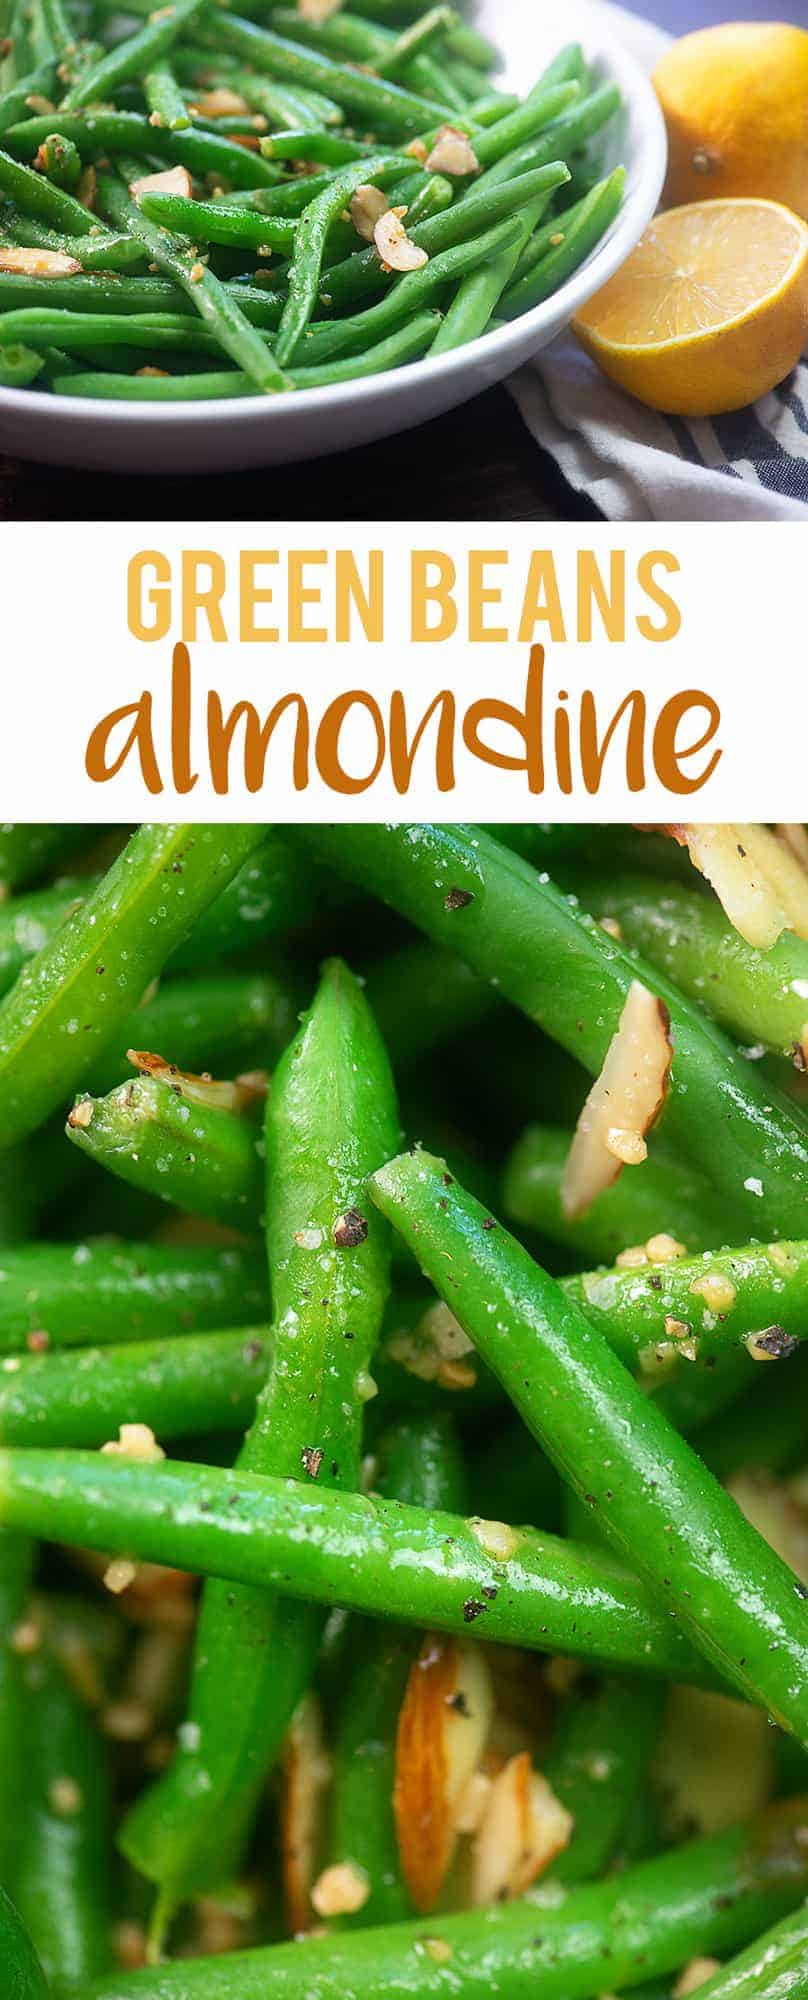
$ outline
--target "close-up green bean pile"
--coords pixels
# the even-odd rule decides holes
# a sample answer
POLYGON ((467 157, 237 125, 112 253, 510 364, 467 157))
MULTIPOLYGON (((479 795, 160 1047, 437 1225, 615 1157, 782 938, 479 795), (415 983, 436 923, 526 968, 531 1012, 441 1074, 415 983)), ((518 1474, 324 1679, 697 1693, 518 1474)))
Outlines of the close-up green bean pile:
POLYGON ((0 76, 0 385, 99 398, 183 402, 325 387, 379 374, 462 346, 550 298, 590 255, 621 209, 624 169, 602 170, 600 138, 621 107, 619 90, 589 67, 579 44, 564 46, 523 98, 496 86, 499 53, 459 12, 416 0, 292 0, 235 10, 223 0, 43 0, 3 0, 0 76))
POLYGON ((145 825, 131 829, 0 825, 0 1993, 9 2000, 483 2000, 686 2000, 806 2000, 808 1975, 808 1263, 808 837, 803 827, 145 825))

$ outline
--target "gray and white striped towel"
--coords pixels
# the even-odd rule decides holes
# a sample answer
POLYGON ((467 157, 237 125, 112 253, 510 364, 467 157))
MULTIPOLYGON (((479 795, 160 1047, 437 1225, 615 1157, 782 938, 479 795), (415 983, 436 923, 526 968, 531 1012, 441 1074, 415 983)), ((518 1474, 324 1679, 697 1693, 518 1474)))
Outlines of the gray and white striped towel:
MULTIPOLYGON (((564 335, 512 378, 509 387, 531 432, 556 461, 571 486, 585 493, 611 520, 808 520, 808 356, 780 388, 746 411, 712 421, 687 421, 657 416, 609 383, 570 335, 564 335)), ((651 70, 669 39, 659 29, 611 5, 616 33, 651 70)))

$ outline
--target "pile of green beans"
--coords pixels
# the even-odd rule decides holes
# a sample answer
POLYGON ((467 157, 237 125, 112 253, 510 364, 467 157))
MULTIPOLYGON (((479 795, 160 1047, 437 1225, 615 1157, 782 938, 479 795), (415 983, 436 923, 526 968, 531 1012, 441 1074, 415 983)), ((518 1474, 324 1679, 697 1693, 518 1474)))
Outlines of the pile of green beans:
MULTIPOLYGON (((0 834, 0 1982, 18 2000, 375 2000, 383 1993, 519 2000, 668 2000, 692 1988, 711 2000, 803 2000, 808 1987, 808 1434, 808 1114, 792 1083, 808 1030, 808 941, 785 931, 766 954, 745 945, 705 883, 645 832, 561 827, 164 825, 127 831, 4 825, 0 834), (571 1220, 563 1193, 572 1132, 637 980, 664 1004, 674 1058, 646 1155, 571 1220), (706 1767, 690 1801, 694 1727, 706 1767)), ((385 90, 408 68, 425 91, 456 18, 368 1, 325 23, 331 60, 374 44, 385 90)), ((110 60, 100 43, 64 57, 78 102, 110 60)), ((150 42, 158 102, 188 72, 150 42)), ((476 309, 491 266, 470 264, 462 284, 476 309)), ((519 272, 521 221, 494 260, 519 272)), ((278 85, 299 98, 311 76, 289 65, 278 85)), ((203 63, 214 31, 188 0, 203 63)), ((284 41, 288 9, 253 32, 284 41)), ((434 256, 475 255, 473 234, 434 256)), ((576 80, 572 54, 546 88, 576 80)))
POLYGON ((563 47, 522 98, 497 86, 499 53, 447 4, 368 8, 345 0, 330 12, 293 4, 239 13, 199 0, 173 0, 156 11, 140 0, 117 9, 106 0, 21 0, 11 11, 7 50, 0 62, 0 242, 24 258, 0 275, 0 383, 70 396, 172 402, 295 392, 359 380, 462 346, 547 299, 589 257, 621 209, 626 174, 619 166, 604 178, 594 161, 601 134, 620 110, 619 90, 591 70, 578 43, 563 47), (403 246, 388 262, 373 227, 386 207, 403 246))

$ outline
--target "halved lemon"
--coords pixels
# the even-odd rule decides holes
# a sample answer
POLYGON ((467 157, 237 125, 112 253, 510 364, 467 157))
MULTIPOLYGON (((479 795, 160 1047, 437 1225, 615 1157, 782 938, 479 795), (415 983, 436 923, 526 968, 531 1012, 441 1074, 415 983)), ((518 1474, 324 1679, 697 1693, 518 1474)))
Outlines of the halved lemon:
POLYGON ((639 400, 661 412, 706 418, 744 407, 770 391, 794 369, 808 340, 808 227, 788 208, 767 200, 731 199, 695 203, 658 214, 625 264, 579 314, 573 325, 583 344, 611 379, 639 400))

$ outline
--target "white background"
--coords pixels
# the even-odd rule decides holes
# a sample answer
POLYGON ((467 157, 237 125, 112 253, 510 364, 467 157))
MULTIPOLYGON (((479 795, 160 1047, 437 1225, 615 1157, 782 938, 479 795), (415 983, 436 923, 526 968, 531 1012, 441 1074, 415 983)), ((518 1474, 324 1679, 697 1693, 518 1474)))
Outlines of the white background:
MULTIPOLYGON (((694 819, 803 820, 808 816, 808 674, 808 531, 799 525, 623 527, 544 524, 394 525, 298 524, 290 528, 269 522, 256 525, 7 524, 0 547, 3 659, 0 693, 0 800, 3 820, 251 819, 273 821, 335 818, 653 820, 694 819), (469 644, 462 628, 448 644, 414 646, 409 641, 409 561, 411 548, 440 548, 454 556, 462 576, 468 547, 509 550, 508 568, 494 573, 504 594, 490 621, 516 627, 531 550, 552 548, 570 635, 567 644, 547 644, 547 696, 594 686, 605 718, 632 687, 644 688, 652 715, 677 688, 704 687, 721 705, 720 762, 712 780, 689 800, 675 799, 650 777, 641 796, 627 792, 623 754, 609 753, 603 786, 594 799, 579 784, 571 798, 559 795, 549 754, 545 791, 531 797, 523 776, 489 769, 457 745, 455 790, 438 795, 426 743, 416 759, 414 785, 403 799, 392 787, 387 762, 371 790, 348 799, 336 797, 313 773, 307 791, 295 792, 291 779, 291 730, 282 727, 273 741, 263 792, 248 796, 234 755, 228 796, 213 795, 204 756, 204 704, 208 688, 216 687, 227 710, 238 698, 251 699, 263 714, 287 690, 304 693, 315 725, 327 702, 345 687, 369 687, 386 712, 391 689, 402 687, 413 725, 437 690, 452 686, 460 709, 484 694, 520 701, 528 659, 525 645, 469 644), (284 628, 284 550, 340 547, 385 551, 386 605, 385 645, 238 644, 238 555, 241 547, 279 550, 273 611, 260 614, 284 628), (178 577, 182 547, 218 550, 227 560, 231 586, 224 613, 232 636, 226 646, 199 639, 192 647, 198 784, 181 800, 170 786, 164 744, 173 640, 180 638, 179 606, 170 637, 153 644, 138 643, 126 629, 126 573, 130 556, 146 546, 166 552, 178 577), (630 614, 627 642, 609 644, 597 625, 591 645, 575 643, 576 555, 581 546, 596 549, 606 574, 609 549, 626 549, 629 579, 644 551, 663 547, 678 556, 682 571, 668 583, 683 613, 678 638, 655 646, 637 637, 630 614), (134 760, 109 784, 91 784, 83 768, 88 734, 104 712, 136 699, 145 686, 154 692, 155 731, 167 789, 150 798, 134 760)), ((344 762, 366 768, 369 737, 360 729, 343 736, 344 762)), ((330 624, 330 568, 322 569, 323 606, 308 613, 312 623, 330 624)), ((628 608, 656 612, 629 587, 628 608)))

